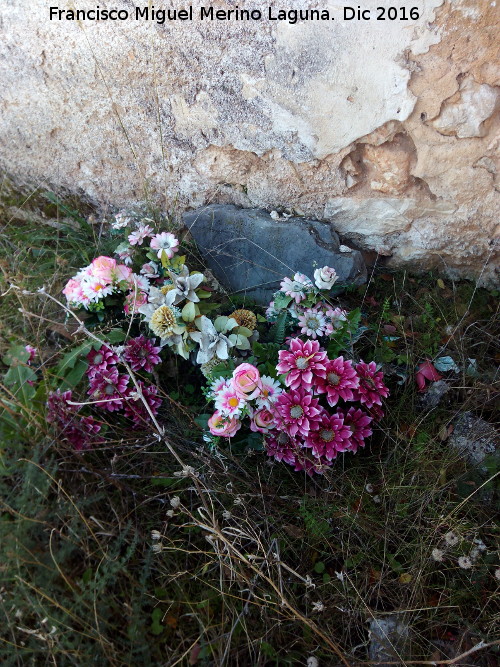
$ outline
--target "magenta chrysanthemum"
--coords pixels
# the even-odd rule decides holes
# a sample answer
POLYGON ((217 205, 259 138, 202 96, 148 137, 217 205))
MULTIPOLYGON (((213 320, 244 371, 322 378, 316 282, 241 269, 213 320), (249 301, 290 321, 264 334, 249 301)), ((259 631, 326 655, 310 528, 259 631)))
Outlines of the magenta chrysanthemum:
POLYGON ((318 378, 325 377, 326 369, 327 355, 325 351, 321 349, 319 343, 316 341, 309 340, 305 342, 298 338, 295 338, 290 341, 290 351, 282 350, 279 351, 279 362, 276 367, 279 373, 287 373, 285 384, 295 391, 301 387, 309 391, 311 390, 314 377, 318 378))
POLYGON ((356 371, 359 377, 359 386, 354 393, 354 400, 358 400, 368 408, 371 408, 375 405, 382 405, 382 398, 386 398, 389 394, 389 390, 385 385, 383 381, 383 372, 377 372, 375 362, 366 363, 361 360, 356 366, 356 371))
POLYGON ((117 364, 119 360, 117 355, 108 345, 102 345, 98 350, 92 349, 87 355, 87 359, 89 364, 86 372, 90 379, 96 372, 102 372, 108 369, 108 367, 117 364))
POLYGON ((327 361, 326 366, 326 374, 317 378, 315 382, 317 394, 326 393, 326 400, 330 406, 335 406, 340 398, 346 401, 352 401, 354 397, 353 394, 353 389, 357 389, 359 385, 359 379, 351 361, 346 360, 341 356, 331 361, 327 361))
POLYGON ((98 444, 101 440, 95 437, 101 428, 101 424, 95 421, 93 417, 77 417, 78 406, 68 404, 72 397, 72 392, 69 390, 61 393, 59 389, 49 394, 47 401, 47 422, 52 424, 57 428, 59 437, 68 442, 78 451, 86 449, 90 449, 93 445, 98 444))
POLYGON ((335 414, 331 415, 324 410, 317 426, 317 430, 309 432, 305 439, 306 446, 311 448, 314 455, 319 458, 324 456, 329 462, 335 458, 338 452, 346 451, 350 446, 350 442, 351 430, 349 426, 345 425, 342 416, 335 414))
POLYGON ((279 462, 283 461, 290 465, 296 465, 297 453, 301 447, 301 444, 295 439, 289 436, 287 433, 274 430, 264 437, 264 443, 268 456, 273 457, 279 462))
POLYGON ((366 438, 372 435, 372 430, 370 426, 372 421, 372 417, 362 410, 352 407, 346 412, 338 411, 338 415, 344 419, 344 424, 351 429, 351 433, 350 444, 347 450, 355 453, 359 447, 364 447, 366 438))
POLYGON ((120 410, 122 406, 128 383, 130 379, 129 375, 119 373, 116 367, 112 366, 104 371, 94 373, 89 379, 89 383, 90 387, 87 393, 91 396, 92 400, 96 402, 96 407, 102 408, 111 412, 120 410))
POLYGON ((58 389, 55 391, 49 393, 46 405, 47 408, 46 419, 48 423, 57 423, 68 419, 68 414, 76 411, 77 406, 69 405, 68 402, 72 397, 72 391, 69 390, 62 392, 58 389))
POLYGON ((374 422, 378 422, 379 421, 383 418, 385 413, 384 412, 380 406, 375 404, 369 408, 365 406, 367 412, 374 422))
POLYGON ((97 433, 101 430, 101 424, 96 421, 91 415, 87 417, 83 417, 70 423, 62 429, 61 435, 73 446, 76 451, 87 450, 102 442, 102 439, 96 437, 97 433))
POLYGON ((290 436, 294 437, 298 434, 304 437, 308 436, 309 432, 318 428, 318 420, 320 419, 321 409, 317 399, 302 389, 296 391, 284 392, 278 396, 275 403, 272 407, 273 412, 279 429, 287 432, 290 436))
POLYGON ((154 339, 148 339, 143 335, 129 340, 126 345, 123 354, 124 359, 128 362, 133 371, 138 371, 143 370, 150 373, 153 371, 153 367, 161 362, 159 354, 161 348, 154 345, 154 339))
POLYGON ((142 382, 138 382, 140 392, 134 387, 127 392, 126 399, 124 403, 124 416, 134 421, 134 428, 138 428, 143 427, 151 422, 151 417, 144 402, 148 405, 151 412, 154 416, 157 414, 158 410, 163 400, 157 396, 158 390, 157 385, 146 385, 142 382), (144 399, 142 401, 141 394, 144 399))

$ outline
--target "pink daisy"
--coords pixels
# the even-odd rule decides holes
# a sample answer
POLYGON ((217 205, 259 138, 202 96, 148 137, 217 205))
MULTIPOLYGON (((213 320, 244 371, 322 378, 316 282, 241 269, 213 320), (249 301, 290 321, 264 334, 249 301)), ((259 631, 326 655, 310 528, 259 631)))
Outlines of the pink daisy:
POLYGON ((161 363, 161 359, 159 355, 161 348, 154 345, 155 340, 146 338, 143 334, 137 337, 129 340, 126 345, 123 354, 124 359, 128 362, 133 371, 138 371, 142 369, 150 374, 153 370, 153 367, 161 363))
POLYGON ((351 430, 349 426, 345 425, 342 416, 335 414, 331 415, 325 411, 321 414, 321 419, 317 424, 317 430, 309 432, 305 439, 306 446, 311 448, 313 453, 317 457, 325 457, 329 462, 335 458, 338 452, 343 452, 350 448, 350 444, 351 430))
POLYGON ((290 436, 294 437, 298 434, 304 437, 308 436, 309 432, 318 428, 318 422, 321 418, 321 410, 318 400, 308 393, 303 388, 296 391, 284 392, 278 396, 272 408, 279 429, 287 432, 290 436))
POLYGON ((210 390, 215 400, 215 395, 219 392, 224 388, 230 386, 230 380, 221 376, 221 377, 217 378, 212 382, 210 386, 210 390))
POLYGON ((288 296, 292 297, 298 305, 303 299, 305 299, 308 292, 314 287, 311 281, 304 274, 296 273, 293 278, 293 280, 287 277, 281 282, 280 289, 283 292, 288 296))
POLYGON ((338 415, 344 419, 344 424, 350 428, 352 433, 350 440, 350 446, 346 449, 355 453, 359 447, 364 447, 366 438, 372 435, 372 430, 370 425, 373 420, 372 417, 362 410, 354 407, 351 407, 347 412, 337 411, 338 415))
POLYGON ((301 334, 305 335, 314 339, 325 334, 326 321, 324 315, 320 311, 315 308, 307 309, 298 317, 298 323, 301 328, 301 334))
POLYGON ((161 259, 163 250, 169 259, 171 259, 177 251, 179 247, 178 239, 171 233, 167 232, 163 232, 156 235, 151 239, 150 246, 153 249, 158 251, 157 254, 158 258, 161 259))
POLYGON ((383 373, 376 370, 376 362, 367 363, 360 361, 356 366, 356 371, 359 377, 359 386, 354 392, 354 400, 358 400, 368 408, 371 408, 375 405, 382 405, 382 398, 386 398, 389 394, 389 390, 385 385, 383 381, 383 373))
POLYGON ((98 371, 89 378, 89 383, 90 387, 87 393, 91 396, 92 400, 96 401, 96 407, 111 411, 109 412, 120 410, 123 404, 127 388, 128 383, 130 379, 129 375, 119 373, 116 367, 112 366, 103 371, 98 371))
POLYGON ((286 385, 294 389, 301 387, 307 390, 311 390, 313 379, 320 377, 325 377, 326 371, 327 355, 325 351, 321 349, 318 342, 310 340, 303 342, 300 338, 295 338, 290 341, 290 351, 282 350, 279 351, 279 362, 276 367, 279 373, 287 373, 285 381, 286 385))
POLYGON ((141 246, 145 239, 153 234, 154 229, 147 225, 140 224, 137 229, 128 236, 128 240, 131 245, 136 245, 141 246))
POLYGON ((261 376, 262 387, 261 392, 256 401, 258 407, 261 408, 269 407, 273 403, 274 403, 277 397, 283 390, 278 381, 269 376, 261 376))
POLYGON ((325 314, 327 322, 325 326, 325 334, 330 335, 336 330, 340 328, 347 319, 347 311, 340 308, 331 309, 331 307, 326 310, 325 314))
POLYGON ((215 409, 222 415, 230 417, 239 416, 246 404, 245 400, 237 394, 231 383, 229 386, 224 386, 217 394, 215 401, 215 409))
POLYGON ((352 390, 358 388, 359 384, 359 379, 354 368, 352 366, 352 362, 344 359, 342 355, 336 359, 327 361, 326 366, 326 372, 325 376, 320 376, 315 380, 317 394, 326 393, 326 400, 330 406, 335 406, 340 398, 346 401, 352 401, 354 397, 352 390))

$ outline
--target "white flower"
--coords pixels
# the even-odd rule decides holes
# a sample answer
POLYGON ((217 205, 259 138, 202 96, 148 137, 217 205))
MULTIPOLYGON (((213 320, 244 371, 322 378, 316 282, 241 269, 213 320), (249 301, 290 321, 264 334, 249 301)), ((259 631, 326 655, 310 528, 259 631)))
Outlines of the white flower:
POLYGON ((83 294, 91 301, 97 302, 99 300, 111 294, 114 290, 113 284, 109 284, 107 285, 102 281, 96 278, 92 278, 81 283, 83 294))
POLYGON ((157 530, 152 530, 151 535, 152 540, 157 541, 161 539, 161 533, 157 530))
POLYGON ((463 569, 469 569, 471 568, 473 564, 472 560, 468 557, 464 556, 461 556, 458 560, 458 565, 463 569))
POLYGON ((229 356, 229 350, 234 344, 223 334, 218 332, 209 318, 205 316, 201 316, 194 321, 199 331, 190 333, 191 339, 198 343, 200 347, 196 360, 198 364, 202 364, 207 363, 215 356, 222 360, 226 360, 229 356))
POLYGON ((165 251, 167 258, 171 259, 177 251, 179 247, 178 239, 170 232, 163 232, 156 235, 151 239, 150 246, 153 250, 157 250, 157 257, 161 260, 163 251, 165 251))
POLYGON ((370 494, 371 494, 374 492, 374 488, 372 484, 371 483, 367 483, 365 487, 365 491, 370 494))
POLYGON ((161 552, 163 547, 162 547, 161 543, 154 543, 151 548, 152 548, 153 553, 157 553, 161 552))
POLYGON ((480 551, 484 551, 488 548, 480 538, 474 538, 473 542, 477 545, 477 549, 480 551))
POLYGON ((272 377, 263 375, 265 376, 261 376, 262 388, 261 393, 258 397, 256 402, 258 408, 269 408, 271 404, 275 402, 277 398, 277 396, 283 392, 283 390, 278 380, 272 378, 272 377))
POLYGON ((126 215, 123 210, 115 215, 115 220, 112 224, 112 228, 116 230, 120 229, 128 225, 133 221, 130 217, 126 215))
POLYGON ((449 531, 444 535, 444 539, 447 545, 450 546, 454 546, 459 543, 459 538, 456 534, 451 531, 449 531))
POLYGON ((319 613, 323 612, 325 608, 324 604, 320 601, 316 601, 318 602, 314 602, 312 606, 312 610, 319 613))
POLYGON ((306 667, 319 667, 319 663, 317 658, 314 656, 309 656, 307 659, 306 663, 306 667))
POLYGON ((320 289, 331 289, 333 285, 338 279, 335 269, 325 266, 320 269, 316 269, 314 272, 314 277, 316 286, 320 289))
POLYGON ((494 575, 497 580, 500 580, 500 568, 497 568, 495 571, 494 575))
POLYGON ((195 273, 189 276, 189 270, 184 264, 180 275, 169 273, 171 279, 174 285, 174 289, 170 290, 167 294, 167 305, 175 304, 176 305, 185 299, 196 303, 200 301, 199 297, 196 295, 195 291, 205 279, 204 275, 200 273, 195 273))
POLYGON ((222 516, 225 520, 229 520, 232 516, 231 512, 227 510, 224 510, 222 514, 222 516))
POLYGON ((444 553, 441 549, 436 548, 432 550, 432 557, 434 561, 438 562, 442 562, 443 560, 444 553))
POLYGON ((177 496, 173 496, 170 500, 170 504, 173 509, 178 509, 181 503, 180 498, 177 496))

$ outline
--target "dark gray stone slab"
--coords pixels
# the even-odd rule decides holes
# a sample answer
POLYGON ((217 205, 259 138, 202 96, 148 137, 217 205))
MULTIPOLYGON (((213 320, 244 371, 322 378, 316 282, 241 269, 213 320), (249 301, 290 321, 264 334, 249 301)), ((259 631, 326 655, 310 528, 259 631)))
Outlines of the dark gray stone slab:
POLYGON ((328 223, 300 218, 290 218, 286 220, 274 220, 266 211, 258 209, 240 209, 232 205, 220 205, 214 204, 184 214, 183 218, 208 266, 228 291, 246 295, 261 303, 268 303, 283 277, 299 272, 313 279, 314 270, 327 265, 334 268, 339 276, 339 283, 363 284, 366 280, 366 267, 360 251, 339 252, 340 239, 328 223))

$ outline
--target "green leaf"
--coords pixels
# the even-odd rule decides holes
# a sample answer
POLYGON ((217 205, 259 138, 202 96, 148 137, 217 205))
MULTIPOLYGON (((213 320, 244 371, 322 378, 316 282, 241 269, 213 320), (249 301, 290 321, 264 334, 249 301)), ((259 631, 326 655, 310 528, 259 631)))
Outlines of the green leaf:
POLYGON ((226 332, 231 330, 238 326, 238 324, 235 319, 227 316, 219 316, 214 322, 214 326, 216 330, 220 333, 226 332))
POLYGON ((211 298, 209 297, 213 296, 212 292, 208 292, 208 291, 201 289, 197 289, 196 292, 197 296, 202 299, 211 298))
POLYGON ((118 328, 113 328, 110 332, 106 334, 106 341, 111 344, 119 343, 125 340, 126 334, 123 330, 118 328))
POLYGON ((283 309, 287 307, 292 300, 292 296, 288 296, 281 292, 278 292, 274 297, 274 309, 278 311, 283 309))
POLYGON ((27 352, 24 345, 12 345, 9 349, 4 356, 2 360, 4 364, 9 366, 17 362, 26 363, 31 355, 27 352))
POLYGON ((86 360, 80 359, 69 372, 65 374, 64 378, 61 384, 61 389, 65 390, 68 389, 74 389, 80 382, 85 374, 88 367, 88 364, 86 360))
POLYGON ((27 382, 34 382, 37 378, 36 374, 30 367, 22 365, 12 365, 4 378, 4 382, 12 391, 15 395, 17 400, 24 406, 27 407, 36 393, 36 389, 27 382))
POLYGON ((93 341, 86 341, 86 342, 67 352, 61 359, 56 368, 56 373, 60 375, 65 375, 70 369, 74 368, 79 357, 84 356, 91 350, 94 344, 93 341))
POLYGON ((318 562, 314 565, 314 571, 319 574, 321 574, 326 570, 325 565, 322 561, 318 562))
POLYGON ((181 314, 182 319, 186 322, 194 322, 196 315, 196 310, 194 302, 188 301, 182 309, 181 314))

